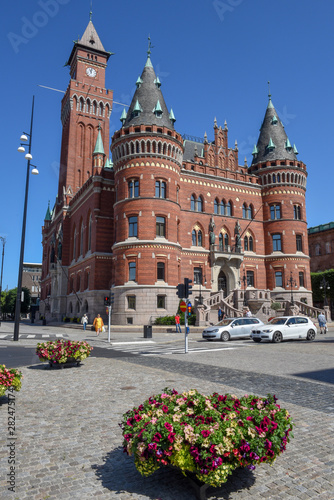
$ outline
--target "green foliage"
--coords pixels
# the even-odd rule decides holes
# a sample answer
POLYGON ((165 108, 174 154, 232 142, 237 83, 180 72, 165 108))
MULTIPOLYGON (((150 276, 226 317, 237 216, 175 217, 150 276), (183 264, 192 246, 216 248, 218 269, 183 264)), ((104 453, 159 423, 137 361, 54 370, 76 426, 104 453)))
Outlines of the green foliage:
POLYGON ((327 298, 331 298, 332 302, 334 299, 334 269, 323 272, 315 273, 311 273, 311 280, 313 295, 313 302, 323 302, 324 298, 324 290, 320 289, 321 283, 324 277, 330 288, 326 290, 326 294, 327 298))
MULTIPOLYGON (((9 315, 14 316, 15 312, 15 308, 17 292, 17 288, 15 288, 10 290, 1 292, 1 310, 4 316, 9 315)), ((25 314, 29 312, 30 308, 31 300, 31 294, 29 289, 25 287, 22 287, 22 291, 24 292, 24 300, 21 304, 21 313, 25 314)))
POLYGON ((281 303, 277 302, 273 302, 270 307, 271 307, 272 310, 276 311, 280 309, 281 309, 281 303))
MULTIPOLYGON (((167 325, 165 326, 175 325, 175 316, 162 316, 164 317, 160 317, 156 318, 154 324, 157 325, 167 325)), ((188 319, 188 324, 191 326, 195 325, 196 319, 196 314, 192 314, 188 319)), ((180 324, 184 326, 184 319, 185 313, 179 312, 180 318, 180 324)))

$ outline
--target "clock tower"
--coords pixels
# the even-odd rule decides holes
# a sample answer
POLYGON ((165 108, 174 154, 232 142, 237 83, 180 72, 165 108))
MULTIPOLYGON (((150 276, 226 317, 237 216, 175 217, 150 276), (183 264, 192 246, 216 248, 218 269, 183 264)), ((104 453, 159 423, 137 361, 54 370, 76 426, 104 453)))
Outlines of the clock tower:
POLYGON ((105 151, 109 151, 109 120, 112 109, 113 99, 113 92, 105 88, 105 72, 108 60, 111 54, 105 50, 93 24, 91 18, 82 38, 74 42, 73 48, 67 63, 70 68, 71 79, 62 101, 61 116, 63 129, 62 134, 58 195, 58 210, 63 204, 68 205, 69 201, 93 173, 93 153, 99 131, 100 133, 105 151))

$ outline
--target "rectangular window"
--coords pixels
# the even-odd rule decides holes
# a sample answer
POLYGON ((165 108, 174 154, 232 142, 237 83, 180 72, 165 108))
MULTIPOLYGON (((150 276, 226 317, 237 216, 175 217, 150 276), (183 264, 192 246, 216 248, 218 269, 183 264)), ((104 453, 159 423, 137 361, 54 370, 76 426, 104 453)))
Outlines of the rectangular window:
POLYGON ((281 206, 278 204, 274 204, 270 206, 270 216, 271 220, 281 219, 281 206))
POLYGON ((156 217, 156 236, 165 237, 166 233, 166 227, 165 218, 163 217, 156 217))
POLYGON ((276 273, 275 271, 275 286, 278 287, 283 287, 283 276, 281 271, 277 271, 276 273))
POLYGON ((130 295, 128 296, 127 297, 128 305, 128 309, 132 309, 135 310, 136 308, 136 296, 134 295, 130 295))
POLYGON ((136 281, 136 262, 129 262, 129 281, 136 281))
POLYGON ((300 287, 304 287, 305 286, 304 281, 304 272, 299 272, 299 285, 300 287))
POLYGON ((129 224, 129 237, 137 237, 138 235, 138 220, 137 216, 132 216, 128 218, 129 224))
POLYGON ((165 263, 163 262, 158 262, 157 265, 157 280, 161 280, 165 281, 165 263))
POLYGON ((281 234, 274 234, 272 235, 273 247, 273 251, 281 251, 282 249, 281 238, 281 234))
POLYGON ((302 252, 303 248, 302 250, 302 235, 296 235, 296 250, 302 252))
POLYGON ((134 179, 128 182, 128 197, 130 198, 139 197, 139 181, 134 179))
POLYGON ((195 267, 194 270, 194 284, 202 284, 202 269, 199 267, 195 267))
POLYGON ((157 308, 164 309, 166 309, 166 296, 164 295, 158 295, 157 298, 157 308))
POLYGON ((166 182, 164 181, 156 181, 155 186, 155 196, 158 198, 166 198, 166 182))
POLYGON ((254 286, 254 271, 247 271, 247 286, 255 287, 254 286))
POLYGON ((298 205, 294 205, 294 219, 297 220, 301 220, 301 207, 298 205))

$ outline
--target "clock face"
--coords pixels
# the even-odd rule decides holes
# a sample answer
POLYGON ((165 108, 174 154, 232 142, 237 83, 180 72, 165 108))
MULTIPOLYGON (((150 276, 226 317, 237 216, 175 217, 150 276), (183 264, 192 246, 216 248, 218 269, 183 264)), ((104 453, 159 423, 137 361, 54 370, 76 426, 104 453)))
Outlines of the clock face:
POLYGON ((95 77, 97 73, 95 69, 90 67, 89 66, 86 70, 86 74, 90 77, 95 77))

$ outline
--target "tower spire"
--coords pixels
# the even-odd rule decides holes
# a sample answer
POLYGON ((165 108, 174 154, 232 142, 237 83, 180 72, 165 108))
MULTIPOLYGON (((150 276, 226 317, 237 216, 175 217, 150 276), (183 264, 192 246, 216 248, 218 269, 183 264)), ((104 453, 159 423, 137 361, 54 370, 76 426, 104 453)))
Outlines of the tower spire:
POLYGON ((90 17, 90 21, 92 21, 92 0, 91 0, 90 7, 90 11, 89 15, 90 17))

